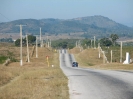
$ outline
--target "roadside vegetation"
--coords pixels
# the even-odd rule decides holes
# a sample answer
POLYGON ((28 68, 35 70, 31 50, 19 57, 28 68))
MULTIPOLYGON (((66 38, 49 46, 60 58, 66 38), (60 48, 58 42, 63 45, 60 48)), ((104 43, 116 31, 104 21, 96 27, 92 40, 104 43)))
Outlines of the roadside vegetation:
MULTIPOLYGON (((0 43, 0 99, 53 99, 69 99, 68 86, 68 80, 60 68, 59 63, 59 55, 56 49, 65 48, 63 49, 68 49, 70 53, 74 54, 76 59, 79 64, 79 66, 92 68, 99 69, 123 70, 133 70, 133 64, 125 65, 123 65, 120 61, 120 45, 115 41, 119 38, 116 34, 112 34, 107 38, 103 38, 99 40, 96 40, 96 47, 97 47, 99 42, 103 52, 104 50, 108 61, 110 62, 110 51, 113 50, 113 63, 107 63, 103 64, 103 54, 101 53, 100 59, 99 57, 99 53, 98 49, 94 47, 94 41, 91 39, 87 39, 87 38, 82 40, 74 39, 62 39, 54 41, 52 41, 52 48, 40 47, 38 49, 38 58, 36 58, 36 51, 33 50, 33 46, 36 39, 36 38, 30 34, 29 39, 30 61, 30 63, 26 62, 26 54, 27 56, 26 47, 26 42, 24 37, 23 42, 23 66, 20 66, 20 50, 19 46, 20 42, 19 38, 15 43, 0 43), (7 66, 3 66, 4 61, 9 58, 11 59, 11 63, 7 66), (31 55, 32 49, 33 51, 33 55, 31 55), (47 59, 46 57, 48 57, 48 61, 47 59)), ((130 53, 131 58, 133 58, 133 49, 130 43, 124 45, 127 45, 123 47, 122 59, 124 62, 125 58, 126 52, 130 53)))
MULTIPOLYGON (((2 64, 6 61, 4 60, 10 59, 11 62, 18 62, 19 60, 19 56, 20 58, 19 54, 20 52, 18 51, 20 51, 19 47, 15 47, 14 44, 15 43, 0 43, 0 64, 2 64)), ((24 59, 26 56, 26 48, 23 48, 24 51, 23 52, 24 59)), ((31 48, 30 47, 30 49, 31 49, 31 48)))
POLYGON ((126 57, 126 52, 129 52, 130 56, 130 59, 133 60, 133 48, 131 44, 132 43, 126 43, 128 44, 124 43, 123 45, 122 52, 122 63, 120 63, 120 44, 115 41, 119 38, 118 35, 114 34, 111 34, 109 38, 103 38, 99 40, 96 40, 96 47, 98 47, 98 43, 100 44, 100 48, 101 47, 104 52, 105 50, 105 55, 107 58, 107 60, 105 64, 104 65, 103 58, 103 54, 101 51, 100 55, 100 59, 99 56, 99 52, 97 48, 94 48, 94 41, 90 39, 85 39, 81 41, 81 45, 70 50, 69 52, 74 54, 76 58, 76 59, 79 63, 79 66, 87 67, 92 68, 107 69, 122 70, 120 69, 125 70, 133 70, 133 66, 132 66, 133 64, 132 63, 128 65, 124 65, 123 62, 125 61, 126 57), (112 63, 109 62, 111 62, 111 49, 113 53, 112 54, 112 63), (109 63, 107 63, 108 61, 109 63))
MULTIPOLYGON (((29 45, 31 45, 36 41, 36 37, 32 35, 28 35, 28 41, 29 45)), ((15 46, 20 46, 20 39, 17 39, 15 42, 15 46)), ((26 37, 22 39, 22 42, 23 46, 26 46, 26 37)))
POLYGON ((62 48, 67 49, 71 49, 75 47, 76 43, 75 42, 79 39, 62 39, 58 40, 52 41, 52 47, 58 49, 62 48))
MULTIPOLYGON (((119 45, 116 41, 118 40, 116 39, 120 39, 119 38, 117 34, 112 34, 108 37, 105 37, 98 40, 97 38, 95 42, 95 47, 96 45, 97 47, 99 42, 100 46, 106 46, 104 47, 115 46, 119 46, 119 45)), ((90 38, 87 38, 80 41, 81 42, 81 46, 84 48, 88 48, 89 46, 89 48, 94 47, 94 38, 88 39, 90 38)))
MULTIPOLYGON (((97 69, 102 69, 117 70, 133 70, 133 63, 127 65, 127 64, 120 63, 120 57, 119 57, 120 55, 118 51, 117 51, 112 55, 114 55, 113 57, 115 58, 113 58, 114 61, 112 63, 107 63, 103 64, 103 55, 101 52, 101 56, 99 59, 99 54, 98 49, 91 48, 87 49, 82 49, 84 50, 80 51, 80 48, 74 48, 68 51, 73 54, 74 54, 75 57, 77 62, 79 63, 79 66, 84 67, 92 68, 97 69), (114 59, 116 59, 119 61, 115 61, 114 59)), ((125 57, 124 53, 130 49, 130 46, 129 48, 124 50, 123 52, 123 62, 125 58, 124 55, 125 57)), ((111 61, 109 59, 111 58, 108 58, 107 54, 108 54, 110 53, 106 53, 106 55, 109 62, 111 61)), ((132 54, 131 56, 133 56, 132 54)))
POLYGON ((73 48, 75 49, 71 49, 69 52, 73 54, 74 54, 76 59, 79 64, 79 66, 88 67, 94 66, 100 64, 104 63, 103 62, 102 57, 102 55, 100 59, 98 57, 98 50, 96 49, 91 48, 87 49, 80 50, 80 48, 73 48))
MULTIPOLYGON (((105 52, 105 54, 109 62, 111 61, 111 49, 112 51, 112 62, 117 63, 121 62, 120 61, 120 46, 114 46, 110 47, 102 47, 102 48, 105 52)), ((122 51, 122 60, 125 61, 126 59, 126 52, 129 52, 130 58, 131 59, 133 60, 133 47, 131 46, 123 46, 122 51)))
POLYGON ((2 38, 1 37, 0 42, 4 42, 13 43, 13 39, 11 38, 2 38))
MULTIPOLYGON (((34 52, 32 57, 30 57, 30 63, 25 62, 26 58, 26 50, 24 46, 23 51, 23 67, 22 65, 21 67, 19 62, 12 62, 7 66, 2 66, 4 65, 0 64, 0 99, 43 99, 69 99, 68 86, 68 80, 66 76, 65 76, 60 68, 59 63, 59 57, 58 53, 51 49, 45 48, 38 48, 38 58, 34 57, 36 53, 34 52), (46 56, 49 56, 49 68, 47 61, 46 56), (53 68, 52 66, 53 64, 53 68)), ((4 46, 3 48, 2 46, 2 52, 4 48, 8 48, 9 51, 15 50, 14 54, 15 56, 19 61, 19 47, 4 46)), ((30 51, 32 51, 32 47, 31 46, 30 51)), ((5 53, 6 55, 6 50, 5 53)))
POLYGON ((0 64, 3 64, 7 58, 6 56, 2 56, 1 54, 0 59, 0 64))

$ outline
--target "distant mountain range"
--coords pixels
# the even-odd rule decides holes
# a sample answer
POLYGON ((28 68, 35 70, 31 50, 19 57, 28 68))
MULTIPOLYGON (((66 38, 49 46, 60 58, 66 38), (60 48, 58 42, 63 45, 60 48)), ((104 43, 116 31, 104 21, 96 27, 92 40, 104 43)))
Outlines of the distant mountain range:
POLYGON ((102 16, 89 16, 87 17, 83 17, 71 19, 66 20, 58 19, 49 18, 47 19, 42 19, 38 20, 34 19, 22 19, 9 22, 1 23, 0 24, 0 33, 19 33, 20 29, 16 25, 22 24, 28 26, 23 27, 23 33, 39 34, 39 30, 40 26, 42 28, 42 32, 43 34, 47 33, 51 34, 55 34, 55 35, 67 33, 67 34, 74 33, 84 33, 80 36, 86 37, 90 37, 96 35, 94 36, 100 37, 104 37, 108 36, 113 33, 117 34, 122 37, 133 37, 133 28, 128 27, 124 25, 117 23, 114 21, 106 17, 102 16))

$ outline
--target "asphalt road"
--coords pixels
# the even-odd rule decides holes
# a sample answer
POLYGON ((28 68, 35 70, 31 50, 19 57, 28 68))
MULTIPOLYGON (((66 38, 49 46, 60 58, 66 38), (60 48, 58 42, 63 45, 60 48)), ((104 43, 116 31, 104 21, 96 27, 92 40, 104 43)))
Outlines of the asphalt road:
POLYGON ((59 55, 60 53, 60 66, 64 73, 68 78, 69 80, 68 84, 70 96, 70 99, 133 99, 133 72, 119 71, 103 70, 99 70, 76 67, 72 67, 72 62, 75 61, 74 56, 70 54, 67 53, 67 50, 60 50, 59 55))

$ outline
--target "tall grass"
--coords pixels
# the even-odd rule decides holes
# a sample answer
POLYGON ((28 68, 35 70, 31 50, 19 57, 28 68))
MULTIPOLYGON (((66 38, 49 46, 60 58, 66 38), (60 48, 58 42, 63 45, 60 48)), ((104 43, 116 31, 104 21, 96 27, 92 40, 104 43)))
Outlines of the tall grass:
MULTIPOLYGON (((120 61, 120 47, 116 46, 118 47, 113 47, 115 46, 111 47, 108 47, 110 48, 104 47, 101 48, 104 50, 108 60, 110 63, 111 57, 111 53, 110 53, 112 49, 113 54, 112 55, 112 58, 113 56, 112 62, 116 62, 119 63, 120 61)), ((123 46, 122 51, 122 60, 124 61, 126 57, 126 52, 129 52, 131 60, 132 58, 133 60, 133 47, 131 46, 123 46)))
POLYGON ((102 64, 103 63, 102 56, 101 54, 101 58, 98 57, 99 53, 98 54, 98 49, 91 49, 93 48, 82 50, 84 51, 80 51, 80 49, 79 48, 75 48, 69 51, 74 54, 76 59, 78 62, 80 66, 93 66, 98 64, 102 64))
MULTIPOLYGON (((0 88, 0 99, 34 99, 68 99, 68 92, 67 83, 67 79, 63 74, 61 70, 57 67, 53 68, 30 68, 32 67, 26 68, 30 70, 27 70, 23 69, 20 67, 22 69, 20 75, 18 72, 19 76, 15 76, 15 78, 11 80, 3 87, 0 88)), ((9 77, 10 76, 6 73, 5 77, 9 77)), ((13 75, 14 77, 14 74, 10 73, 11 74, 13 75)))
MULTIPOLYGON (((70 52, 74 54, 76 59, 79 64, 79 66, 84 67, 86 67, 98 69, 104 69, 119 70, 133 70, 133 64, 125 65, 121 63, 119 63, 120 59, 120 47, 112 47, 108 48, 103 48, 103 50, 104 50, 108 60, 110 62, 110 50, 113 50, 113 63, 110 63, 103 64, 103 57, 102 57, 103 55, 101 54, 101 58, 98 58, 98 49, 94 49, 90 48, 91 49, 85 49, 82 51, 81 52, 79 48, 77 48, 71 49, 70 52)), ((124 47, 123 50, 123 62, 125 58, 125 53, 128 52, 129 52, 132 59, 133 54, 133 48, 131 47, 124 47)))
POLYGON ((54 53, 51 51, 45 48, 40 48, 38 49, 39 53, 38 58, 35 58, 35 52, 34 55, 30 59, 31 62, 29 63, 24 62, 22 67, 19 64, 19 62, 16 62, 12 63, 5 67, 1 65, 0 66, 0 99, 69 99, 68 88, 68 80, 66 76, 63 73, 59 66, 59 57, 58 53, 54 53), (46 59, 47 54, 49 57, 50 66, 48 67, 46 59), (51 67, 51 65, 54 65, 54 67, 51 67))

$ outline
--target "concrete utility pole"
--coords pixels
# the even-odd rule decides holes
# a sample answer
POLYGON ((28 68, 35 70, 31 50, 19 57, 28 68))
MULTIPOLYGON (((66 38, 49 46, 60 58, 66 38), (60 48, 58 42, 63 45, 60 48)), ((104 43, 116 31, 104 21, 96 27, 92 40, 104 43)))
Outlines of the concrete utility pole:
POLYGON ((41 26, 40 28, 40 47, 42 47, 42 40, 41 35, 42 37, 41 30, 41 26))
POLYGON ((81 41, 79 39, 78 45, 80 49, 81 52, 82 50, 81 41))
POLYGON ((103 64, 105 64, 105 52, 103 50, 103 64))
POLYGON ((24 65, 23 64, 22 57, 22 26, 27 26, 25 25, 15 25, 20 27, 20 66, 24 65))
POLYGON ((78 47, 80 47, 80 39, 78 42, 78 47))
POLYGON ((38 58, 38 44, 37 40, 38 40, 36 36, 36 58, 38 58))
POLYGON ((49 49, 50 42, 48 40, 48 47, 49 49))
POLYGON ((92 47, 92 38, 91 40, 91 49, 92 47))
POLYGON ((46 46, 47 48, 48 46, 48 37, 47 35, 46 46))
POLYGON ((42 44, 41 42, 42 46, 43 47, 44 47, 44 43, 42 38, 42 44))
POLYGON ((41 26, 40 29, 40 42, 41 40, 41 34, 42 36, 41 31, 41 26))
POLYGON ((27 57, 29 63, 30 61, 29 57, 29 53, 28 42, 28 36, 26 35, 27 47, 27 57))
POLYGON ((112 49, 111 51, 111 64, 112 62, 112 49))
POLYGON ((51 38, 50 40, 50 48, 51 46, 51 38))
POLYGON ((122 40, 121 42, 120 53, 120 63, 122 63, 122 40))
POLYGON ((99 57, 100 59, 100 43, 98 43, 98 45, 99 57))
POLYGON ((78 43, 76 40, 76 49, 78 45, 77 43, 78 43))
POLYGON ((96 49, 95 43, 96 39, 95 41, 95 35, 94 38, 94 49, 96 49))

